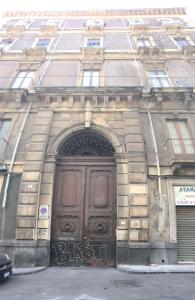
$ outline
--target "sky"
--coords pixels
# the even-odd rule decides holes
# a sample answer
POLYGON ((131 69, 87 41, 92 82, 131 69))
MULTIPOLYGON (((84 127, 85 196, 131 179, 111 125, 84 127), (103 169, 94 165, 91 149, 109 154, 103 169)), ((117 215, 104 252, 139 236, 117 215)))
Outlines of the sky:
POLYGON ((162 2, 157 0, 138 0, 134 1, 126 0, 112 0, 108 1, 102 0, 46 0, 4 0, 6 1, 1 0, 0 12, 8 10, 73 10, 78 9, 76 10, 85 9, 119 9, 138 8, 173 7, 187 7, 187 11, 190 19, 195 19, 195 2, 192 0, 163 0, 162 2))

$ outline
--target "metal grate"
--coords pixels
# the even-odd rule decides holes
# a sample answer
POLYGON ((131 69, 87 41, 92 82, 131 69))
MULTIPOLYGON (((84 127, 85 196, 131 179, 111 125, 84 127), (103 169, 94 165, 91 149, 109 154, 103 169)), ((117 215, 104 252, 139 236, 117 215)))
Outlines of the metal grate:
POLYGON ((78 155, 85 156, 113 156, 115 151, 113 147, 109 141, 108 141, 102 136, 96 133, 89 131, 83 131, 71 137, 63 143, 59 152, 59 154, 67 156, 80 156, 78 155))
POLYGON ((195 260, 195 207, 178 207, 176 208, 177 220, 177 253, 178 261, 189 261, 194 262, 195 260))

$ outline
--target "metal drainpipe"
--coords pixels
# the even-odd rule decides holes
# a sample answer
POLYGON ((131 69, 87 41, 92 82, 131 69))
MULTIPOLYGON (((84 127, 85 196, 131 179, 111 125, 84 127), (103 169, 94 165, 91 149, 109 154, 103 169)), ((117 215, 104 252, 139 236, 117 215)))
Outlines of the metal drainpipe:
MULTIPOLYGON (((63 33, 63 31, 61 31, 58 37, 55 45, 53 50, 51 51, 51 55, 50 55, 48 60, 42 73, 38 81, 37 85, 40 86, 43 79, 47 71, 52 59, 54 53, 59 43, 61 37, 63 33)), ((66 21, 66 23, 62 26, 65 26, 66 25, 68 21, 66 21)))
POLYGON ((133 59, 134 61, 137 74, 138 78, 139 78, 139 82, 141 86, 144 86, 142 78, 140 72, 137 61, 136 57, 134 53, 134 51, 130 38, 128 31, 127 25, 126 25, 125 21, 125 17, 123 17, 123 21, 125 29, 126 29, 126 33, 128 41, 130 48, 130 49, 132 52, 133 59))
POLYGON ((158 150, 156 139, 155 135, 154 128, 151 116, 151 114, 148 107, 147 106, 147 111, 150 127, 153 141, 154 151, 155 149, 156 164, 157 172, 158 184, 159 202, 159 207, 160 211, 159 216, 159 233, 161 240, 163 237, 162 238, 163 227, 163 214, 162 216, 163 211, 162 202, 162 192, 161 177, 160 164, 158 150))
POLYGON ((13 153, 11 162, 9 171, 7 177, 5 185, 5 189, 4 189, 2 205, 3 211, 2 231, 2 238, 3 240, 4 231, 5 213, 7 199, 8 191, 11 175, 13 168, 15 160, 15 158, 19 144, 26 122, 27 119, 30 112, 30 110, 32 106, 32 102, 31 102, 27 109, 26 113, 21 126, 16 142, 13 153))

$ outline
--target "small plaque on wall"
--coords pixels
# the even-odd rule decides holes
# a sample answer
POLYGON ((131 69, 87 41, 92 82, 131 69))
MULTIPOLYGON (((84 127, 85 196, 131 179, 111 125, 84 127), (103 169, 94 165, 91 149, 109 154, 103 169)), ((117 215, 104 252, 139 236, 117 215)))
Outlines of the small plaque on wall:
POLYGON ((42 219, 47 219, 49 216, 48 209, 48 205, 40 205, 39 208, 39 218, 42 219))

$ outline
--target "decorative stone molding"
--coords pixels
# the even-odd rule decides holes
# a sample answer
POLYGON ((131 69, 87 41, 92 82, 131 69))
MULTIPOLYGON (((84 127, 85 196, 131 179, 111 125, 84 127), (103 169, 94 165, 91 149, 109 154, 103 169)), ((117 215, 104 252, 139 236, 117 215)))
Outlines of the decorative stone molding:
POLYGON ((105 26, 105 24, 102 19, 89 19, 91 20, 86 20, 85 25, 86 30, 91 31, 91 30, 94 31, 103 31, 105 26))
POLYGON ((81 49, 81 54, 83 59, 87 58, 89 60, 102 60, 103 62, 104 48, 102 47, 97 48, 89 47, 83 47, 79 48, 81 49))
POLYGON ((162 57, 163 53, 161 48, 156 46, 152 46, 148 47, 139 47, 139 51, 141 58, 145 56, 145 57, 149 57, 158 56, 162 57))
POLYGON ((24 33, 25 27, 21 25, 17 25, 13 26, 14 25, 8 25, 10 26, 6 26, 6 29, 7 33, 16 34, 21 34, 23 31, 24 33))
POLYGON ((163 27, 165 30, 170 31, 174 31, 174 32, 178 30, 179 31, 183 29, 185 28, 183 27, 185 27, 183 23, 177 22, 179 23, 174 23, 164 24, 163 27))
POLYGON ((47 50, 44 48, 26 48, 25 50, 24 48, 24 53, 26 57, 30 57, 32 61, 33 58, 38 58, 42 59, 45 58, 47 50))
POLYGON ((3 17, 11 17, 28 18, 35 17, 33 18, 50 17, 48 18, 55 17, 60 17, 73 16, 77 17, 82 16, 116 16, 141 16, 145 15, 150 16, 155 15, 153 16, 158 16, 162 17, 163 15, 167 16, 180 15, 186 15, 186 9, 184 8, 177 7, 175 8, 160 8, 128 9, 115 9, 91 10, 61 11, 8 11, 3 14, 3 17))
POLYGON ((44 35, 48 36, 55 35, 57 33, 58 29, 59 29, 57 25, 42 25, 40 28, 40 35, 44 35))
POLYGON ((160 59, 157 57, 155 58, 145 58, 141 60, 144 66, 145 70, 154 69, 166 69, 165 65, 166 59, 164 58, 165 59, 160 59))
POLYGON ((144 33, 144 32, 148 31, 150 28, 151 27, 147 24, 133 24, 135 25, 131 25, 130 24, 129 29, 134 31, 138 31, 137 35, 138 34, 140 34, 140 30, 143 35, 144 33))
POLYGON ((18 69, 21 71, 26 71, 26 70, 30 71, 34 71, 38 70, 41 64, 42 63, 36 62, 38 63, 32 62, 28 62, 24 61, 26 62, 20 62, 18 69))
POLYGON ((190 45, 190 46, 183 48, 182 47, 182 51, 186 56, 188 58, 194 57, 195 51, 195 45, 190 45))

